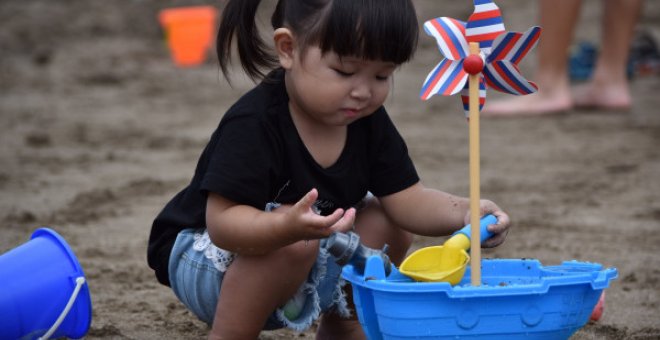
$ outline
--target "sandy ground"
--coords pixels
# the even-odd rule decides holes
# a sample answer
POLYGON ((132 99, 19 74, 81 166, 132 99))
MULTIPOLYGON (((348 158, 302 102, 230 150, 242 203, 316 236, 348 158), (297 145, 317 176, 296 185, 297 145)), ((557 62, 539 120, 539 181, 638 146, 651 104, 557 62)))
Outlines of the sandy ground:
MULTIPOLYGON (((146 244, 151 222, 160 209, 191 177, 196 160, 225 109, 252 84, 239 79, 232 90, 219 76, 217 65, 211 60, 197 69, 177 69, 171 62, 155 17, 160 8, 193 2, 141 0, 93 1, 3 0, 0 4, 0 155, 0 253, 24 243, 36 227, 49 226, 61 233, 74 249, 88 277, 94 312, 88 339, 201 339, 209 329, 184 309, 168 288, 158 284, 146 263, 146 244)), ((493 199, 510 213, 515 226, 504 246, 483 252, 484 257, 509 258, 536 258, 549 265, 572 259, 595 262, 618 268, 619 277, 608 290, 606 311, 599 323, 586 325, 573 339, 660 339, 660 190, 660 117, 658 112, 660 80, 657 76, 634 79, 634 108, 629 112, 580 112, 535 119, 482 120, 482 196, 493 199)), ((468 191, 467 126, 457 98, 434 98, 428 102, 418 101, 419 86, 428 71, 440 58, 431 39, 423 35, 416 59, 396 73, 394 91, 386 106, 406 138, 424 184, 466 196, 468 191)), ((535 22, 535 2, 500 1, 509 30, 523 30, 535 22)), ((420 20, 442 15, 465 19, 471 11, 471 2, 417 1, 420 20)), ((584 9, 578 38, 598 42, 600 1, 591 0, 584 9)), ((648 0, 641 26, 660 38, 660 3, 648 0)), ((313 331, 297 334, 285 330, 263 333, 262 339, 312 338, 313 331)), ((443 239, 418 238, 415 247, 442 243, 443 239)), ((533 75, 534 59, 531 55, 522 65, 526 74, 533 75)))

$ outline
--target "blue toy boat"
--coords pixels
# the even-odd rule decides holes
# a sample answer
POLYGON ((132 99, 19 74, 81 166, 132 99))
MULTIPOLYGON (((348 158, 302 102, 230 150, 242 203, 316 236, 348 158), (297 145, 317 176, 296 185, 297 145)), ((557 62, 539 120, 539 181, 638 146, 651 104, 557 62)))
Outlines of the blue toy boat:
POLYGON ((470 285, 470 270, 469 266, 462 281, 454 287, 445 282, 415 282, 392 266, 391 272, 387 277, 381 257, 368 257, 363 273, 351 265, 345 266, 342 273, 344 278, 352 284, 355 305, 359 320, 369 339, 566 339, 573 334, 587 322, 602 292, 618 274, 615 268, 604 268, 600 264, 572 261, 568 261, 556 266, 544 266, 536 259, 482 259, 482 286, 470 285))

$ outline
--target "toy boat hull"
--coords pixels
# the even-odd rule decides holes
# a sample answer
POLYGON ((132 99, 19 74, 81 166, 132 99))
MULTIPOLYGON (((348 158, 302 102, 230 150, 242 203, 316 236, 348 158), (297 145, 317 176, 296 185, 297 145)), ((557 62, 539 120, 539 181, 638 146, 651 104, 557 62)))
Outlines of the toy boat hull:
POLYGON ((604 269, 600 264, 573 261, 568 261, 556 266, 544 266, 536 259, 499 259, 482 261, 482 286, 470 286, 469 266, 464 279, 455 287, 446 282, 416 282, 400 273, 395 267, 386 278, 381 260, 374 257, 368 259, 364 274, 360 274, 349 265, 343 268, 343 277, 352 284, 355 305, 359 320, 369 339, 567 339, 587 322, 603 291, 618 274, 615 268, 604 269))

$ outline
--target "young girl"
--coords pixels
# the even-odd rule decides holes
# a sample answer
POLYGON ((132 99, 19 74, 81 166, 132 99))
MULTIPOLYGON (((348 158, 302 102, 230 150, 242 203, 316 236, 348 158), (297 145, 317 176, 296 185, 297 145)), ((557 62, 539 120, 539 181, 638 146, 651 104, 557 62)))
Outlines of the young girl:
MULTIPOLYGON (((254 23, 259 0, 228 0, 218 34, 218 58, 226 77, 233 44, 237 47, 243 69, 254 78, 264 78, 261 84, 246 94, 225 114, 201 156, 191 183, 173 198, 154 221, 149 242, 148 259, 160 282, 171 287, 179 299, 200 319, 212 325, 210 339, 255 339, 261 330, 288 327, 303 331, 319 318, 318 339, 358 339, 365 338, 344 293, 339 266, 323 246, 325 239, 334 232, 356 231, 365 245, 374 249, 389 244, 389 256, 396 265, 403 260, 415 234, 437 236, 450 234, 469 220, 468 199, 422 186, 404 142, 382 106, 389 92, 394 70, 412 57, 417 42, 418 24, 411 0, 279 0, 272 16, 274 55, 270 55, 254 23), (263 69, 273 69, 265 76, 263 69)), ((499 221, 488 229, 497 234, 484 245, 494 247, 503 241, 509 226, 509 217, 490 201, 482 200, 481 214, 494 213, 499 221)))

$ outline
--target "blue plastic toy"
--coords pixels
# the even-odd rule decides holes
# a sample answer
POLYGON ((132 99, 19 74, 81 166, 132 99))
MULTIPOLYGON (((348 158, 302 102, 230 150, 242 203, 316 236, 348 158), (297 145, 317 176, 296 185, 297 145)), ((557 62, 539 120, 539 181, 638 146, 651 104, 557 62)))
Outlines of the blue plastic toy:
POLYGON ((555 266, 544 266, 536 259, 483 259, 482 264, 482 286, 471 286, 469 279, 469 266, 464 279, 455 287, 446 282, 416 282, 401 273, 393 266, 390 275, 386 276, 381 257, 373 256, 368 259, 363 275, 351 265, 344 266, 343 277, 352 284, 357 315, 362 326, 369 339, 507 339, 567 339, 587 322, 602 292, 618 274, 615 268, 604 268, 600 264, 570 261, 555 266))

